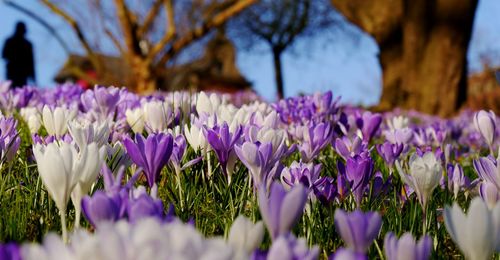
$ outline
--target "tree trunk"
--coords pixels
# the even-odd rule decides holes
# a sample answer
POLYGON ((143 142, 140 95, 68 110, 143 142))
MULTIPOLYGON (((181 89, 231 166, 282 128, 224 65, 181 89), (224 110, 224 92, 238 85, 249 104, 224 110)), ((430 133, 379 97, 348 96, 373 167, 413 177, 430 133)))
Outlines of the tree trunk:
POLYGON ((156 91, 157 87, 157 80, 156 82, 157 77, 154 75, 154 71, 151 64, 144 60, 139 57, 133 57, 132 60, 132 69, 134 76, 134 81, 133 91, 137 93, 146 94, 144 95, 151 94, 156 91))
POLYGON ((364 1, 356 0, 351 1, 337 0, 331 0, 340 12, 345 14, 348 19, 373 36, 379 45, 380 51, 379 58, 383 73, 383 88, 380 108, 387 109, 402 107, 408 109, 416 109, 423 112, 448 116, 454 113, 464 102, 466 97, 467 65, 466 55, 471 34, 477 0, 436 0, 402 1, 385 0, 386 6, 394 11, 394 16, 383 18, 391 13, 379 11, 381 5, 369 4, 363 5, 364 1), (381 25, 386 25, 385 29, 381 29, 381 25))
POLYGON ((281 48, 278 48, 274 47, 272 51, 273 53, 273 57, 275 73, 275 77, 277 92, 278 98, 280 99, 284 98, 284 85, 283 81, 282 70, 281 55, 283 51, 281 48))

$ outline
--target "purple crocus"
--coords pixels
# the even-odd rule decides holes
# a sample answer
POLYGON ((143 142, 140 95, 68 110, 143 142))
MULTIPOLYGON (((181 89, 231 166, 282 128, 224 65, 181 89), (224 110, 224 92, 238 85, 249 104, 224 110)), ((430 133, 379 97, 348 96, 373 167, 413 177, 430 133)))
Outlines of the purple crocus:
POLYGON ((258 194, 259 208, 264 221, 273 240, 277 239, 279 236, 288 234, 294 225, 302 215, 306 202, 307 196, 305 188, 301 185, 297 185, 288 192, 286 192, 283 186, 278 182, 272 182, 269 192, 269 197, 265 188, 260 188, 258 194))
POLYGON ((364 111, 362 115, 358 116, 356 120, 356 124, 361 131, 363 137, 363 141, 368 142, 371 140, 379 128, 382 121, 382 116, 379 114, 375 114, 368 111, 364 111))
POLYGON ((0 244, 0 259, 5 260, 19 260, 23 259, 21 257, 20 249, 18 245, 14 243, 9 243, 5 244, 0 244))
POLYGON ((373 241, 379 234, 382 223, 381 216, 376 212, 363 212, 358 209, 353 212, 349 213, 346 212, 341 209, 336 209, 334 218, 336 230, 342 238, 346 245, 346 247, 358 253, 366 253, 373 241))
POLYGON ((357 206, 360 207, 363 196, 373 175, 373 162, 370 157, 365 157, 357 155, 357 156, 348 159, 345 167, 340 161, 338 164, 339 174, 344 174, 348 181, 351 192, 354 196, 357 206))
POLYGON ((129 221, 134 222, 142 218, 149 217, 154 217, 163 220, 165 217, 163 204, 160 199, 156 199, 152 197, 145 193, 141 193, 137 198, 133 198, 128 201, 127 209, 127 213, 129 221))
POLYGON ((228 172, 227 166, 232 153, 234 153, 234 145, 238 142, 240 138, 242 133, 242 128, 240 124, 237 128, 234 133, 231 133, 228 125, 225 121, 221 126, 216 126, 211 129, 204 126, 204 133, 207 140, 211 147, 215 152, 221 165, 223 171, 226 176, 228 172))
POLYGON ((308 126, 304 127, 307 129, 303 135, 303 142, 299 146, 299 150, 301 154, 301 157, 304 162, 309 162, 319 154, 330 142, 334 133, 333 129, 329 123, 322 122, 317 124, 311 121, 308 126))
POLYGON ((91 224, 95 227, 101 222, 106 221, 113 222, 124 216, 120 216, 120 212, 122 201, 118 194, 114 195, 109 195, 102 191, 97 191, 91 196, 85 196, 82 200, 82 206, 83 214, 91 224))
POLYGON ((273 151, 272 143, 259 143, 245 142, 240 146, 236 145, 234 149, 238 157, 247 168, 251 175, 254 182, 254 187, 259 187, 264 184, 268 187, 274 176, 268 176, 273 166, 271 161, 272 149, 273 151))
POLYGON ((487 156, 489 157, 482 157, 473 161, 473 165, 479 177, 484 181, 490 182, 494 184, 499 188, 500 188, 500 172, 498 160, 499 159, 495 160, 492 156, 487 156))
POLYGON ((490 149, 490 152, 494 152, 492 150, 492 146, 494 141, 496 129, 496 115, 491 111, 487 112, 483 110, 482 110, 474 114, 474 125, 477 131, 481 134, 485 141, 488 145, 490 149))
POLYGON ((153 187, 156 182, 163 167, 167 164, 172 153, 173 145, 173 137, 169 134, 159 133, 157 134, 150 134, 145 140, 142 135, 138 134, 135 135, 135 142, 128 138, 123 141, 125 147, 131 159, 135 164, 143 169, 145 173, 149 187, 153 187))
POLYGON ((366 144, 357 136, 353 137, 352 140, 345 136, 341 138, 337 138, 335 141, 335 149, 340 156, 345 160, 356 155, 358 155, 362 153, 363 152, 368 150, 366 144))
POLYGON ((328 179, 320 178, 321 164, 314 165, 312 162, 307 164, 300 162, 293 161, 291 166, 283 169, 281 173, 281 179, 282 183, 285 187, 289 189, 298 184, 302 184, 307 190, 307 193, 311 195, 314 189, 322 185, 328 179))
POLYGON ((459 191, 466 189, 468 189, 471 184, 471 183, 467 176, 464 175, 463 168, 458 164, 453 165, 449 164, 447 168, 447 172, 448 178, 447 186, 449 191, 453 192, 456 201, 459 191))
POLYGON ((406 233, 398 240, 396 236, 392 233, 388 233, 385 237, 384 242, 384 252, 387 260, 397 260, 401 259, 416 260, 425 260, 430 258, 432 247, 432 239, 428 236, 423 236, 417 243, 411 233, 406 233))
POLYGON ((329 259, 332 260, 366 260, 369 258, 363 253, 356 252, 350 249, 342 248, 338 248, 335 252, 335 253, 330 256, 329 259))
POLYGON ((379 154, 384 160, 388 165, 391 169, 394 164, 395 160, 400 156, 403 150, 404 146, 403 144, 392 144, 389 142, 383 142, 385 143, 376 145, 376 148, 379 154))
POLYGON ((479 194, 488 207, 488 208, 493 209, 497 203, 500 199, 500 193, 496 185, 492 183, 488 182, 482 182, 479 187, 479 194))
POLYGON ((297 259, 306 260, 311 260, 318 259, 319 253, 319 247, 315 246, 312 248, 308 248, 307 243, 304 239, 298 239, 291 235, 286 236, 281 236, 274 240, 268 253, 266 259, 271 259, 293 260, 297 259))

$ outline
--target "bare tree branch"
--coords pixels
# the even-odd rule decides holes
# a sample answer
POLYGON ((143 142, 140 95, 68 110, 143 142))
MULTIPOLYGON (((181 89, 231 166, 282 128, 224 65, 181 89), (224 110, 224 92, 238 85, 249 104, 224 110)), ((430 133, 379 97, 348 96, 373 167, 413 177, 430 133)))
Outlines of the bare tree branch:
POLYGON ((124 0, 115 0, 116 9, 119 20, 124 38, 125 44, 127 48, 130 53, 141 54, 140 48, 135 29, 133 28, 137 27, 134 21, 135 20, 132 16, 130 11, 125 4, 124 0))
POLYGON ((148 60, 153 60, 156 55, 175 37, 176 31, 176 27, 174 17, 174 10, 172 0, 164 0, 165 5, 165 9, 167 17, 167 31, 162 39, 156 44, 155 44, 148 55, 148 60))
POLYGON ((176 54, 181 50, 196 40, 203 37, 213 29, 222 25, 228 20, 242 11, 251 5, 257 2, 259 0, 239 0, 233 5, 220 12, 213 16, 211 20, 205 22, 200 26, 192 30, 178 40, 172 43, 169 49, 165 52, 156 65, 157 68, 161 68, 176 54))
POLYGON ((160 9, 161 9, 162 3, 164 3, 164 0, 156 0, 153 4, 151 8, 148 13, 144 19, 142 26, 140 26, 137 33, 139 37, 143 37, 150 29, 154 21, 157 17, 160 9))
POLYGON ((73 29, 77 35, 78 39, 84 48, 92 64, 97 71, 102 71, 102 64, 98 56, 94 52, 88 42, 85 36, 81 30, 77 22, 69 15, 57 6, 48 0, 41 0, 43 4, 49 8, 53 12, 58 15, 66 21, 73 29))

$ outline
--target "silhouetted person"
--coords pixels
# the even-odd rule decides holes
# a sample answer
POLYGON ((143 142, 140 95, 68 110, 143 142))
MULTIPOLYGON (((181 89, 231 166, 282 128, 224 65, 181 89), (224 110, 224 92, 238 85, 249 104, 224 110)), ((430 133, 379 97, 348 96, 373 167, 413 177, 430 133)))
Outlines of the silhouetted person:
POLYGON ((5 41, 2 53, 2 57, 6 60, 6 76, 8 80, 11 80, 13 87, 21 87, 27 84, 28 79, 35 81, 34 63, 32 45, 25 37, 26 27, 23 22, 17 22, 14 34, 5 41))

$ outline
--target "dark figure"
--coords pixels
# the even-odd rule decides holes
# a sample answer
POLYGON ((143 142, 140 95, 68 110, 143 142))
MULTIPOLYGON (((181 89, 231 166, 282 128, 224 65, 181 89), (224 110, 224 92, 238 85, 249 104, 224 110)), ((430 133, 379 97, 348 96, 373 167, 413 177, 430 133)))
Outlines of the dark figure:
POLYGON ((24 37, 26 32, 26 25, 22 22, 18 22, 15 31, 14 35, 7 39, 2 52, 2 56, 6 61, 6 78, 12 82, 11 86, 16 87, 21 87, 27 84, 28 78, 35 82, 34 61, 32 48, 32 44, 24 37))

